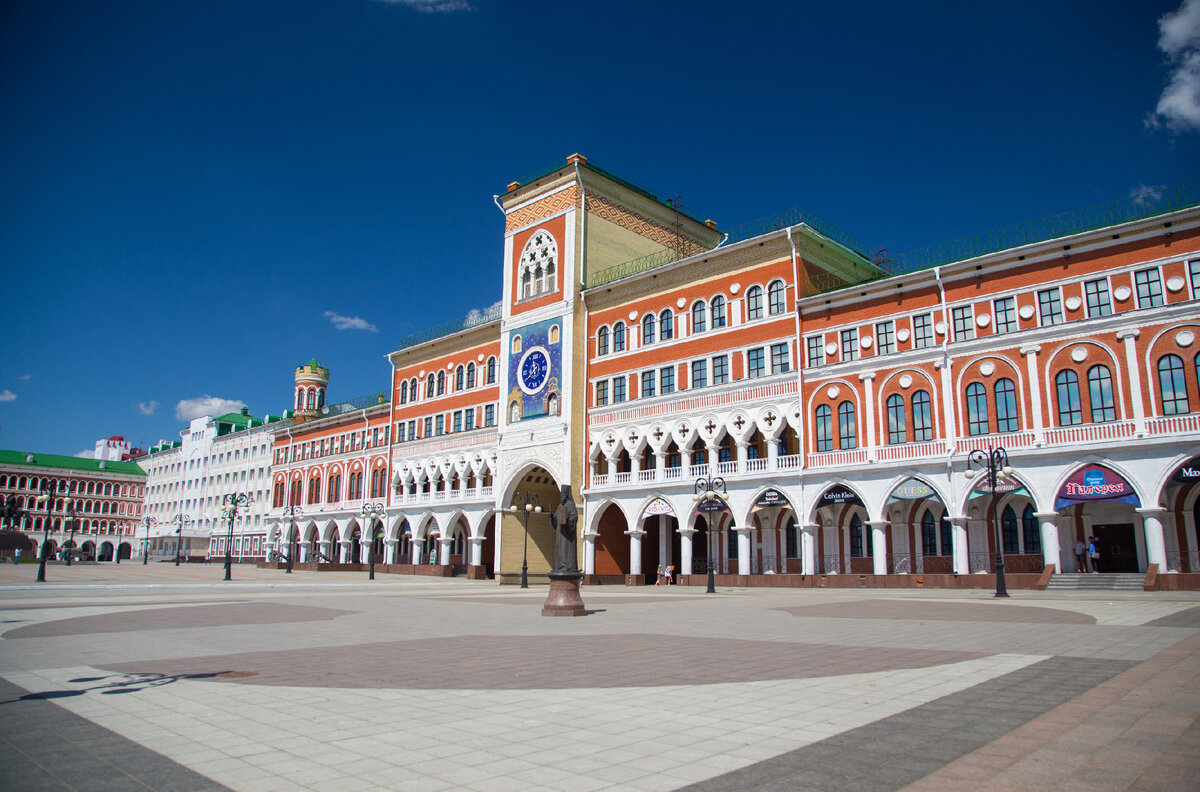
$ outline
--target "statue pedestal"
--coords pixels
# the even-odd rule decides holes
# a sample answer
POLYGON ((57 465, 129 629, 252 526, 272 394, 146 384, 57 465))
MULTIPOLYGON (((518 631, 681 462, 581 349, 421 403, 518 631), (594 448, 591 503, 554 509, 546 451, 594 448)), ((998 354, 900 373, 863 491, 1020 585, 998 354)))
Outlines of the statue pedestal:
POLYGON ((549 575, 551 582, 548 596, 542 610, 542 616, 585 616, 587 612, 581 597, 579 589, 579 573, 572 573, 568 576, 552 572, 549 575))

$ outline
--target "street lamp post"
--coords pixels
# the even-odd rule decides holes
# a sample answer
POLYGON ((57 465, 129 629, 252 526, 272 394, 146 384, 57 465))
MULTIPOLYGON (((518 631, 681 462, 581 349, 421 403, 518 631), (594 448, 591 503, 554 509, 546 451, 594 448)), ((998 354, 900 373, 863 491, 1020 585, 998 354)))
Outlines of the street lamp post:
POLYGON ((182 532, 185 526, 193 520, 188 514, 180 513, 174 516, 173 522, 176 526, 177 542, 175 557, 175 566, 178 567, 180 563, 182 540, 182 532))
POLYGON ((528 521, 531 513, 540 513, 542 509, 538 495, 527 492, 520 493, 523 498, 523 506, 519 508, 516 502, 511 505, 510 512, 523 515, 524 529, 524 541, 522 570, 520 588, 528 588, 527 567, 528 521))
POLYGON ((149 546, 149 531, 151 526, 156 524, 157 520, 151 516, 147 515, 142 518, 142 523, 145 528, 145 534, 143 546, 143 565, 148 564, 149 546))
POLYGON ((375 563, 374 554, 375 526, 377 521, 385 515, 384 503, 364 503, 362 507, 362 516, 367 519, 369 528, 368 564, 369 566, 369 580, 375 580, 375 572, 374 567, 375 563))
POLYGON ((973 481, 977 474, 975 468, 987 470, 988 485, 992 498, 993 526, 996 542, 996 586, 995 597, 1008 597, 1005 580, 1005 566, 1002 535, 998 505, 997 484, 1013 474, 1013 469, 1009 464, 1008 454, 1003 447, 993 447, 989 445, 987 453, 980 449, 974 449, 968 455, 968 466, 964 476, 973 481))
POLYGON ((722 477, 714 477, 710 478, 700 477, 695 481, 695 493, 692 498, 697 504, 697 509, 706 514, 707 537, 706 541, 708 557, 707 593, 715 593, 713 546, 713 514, 725 510, 728 497, 726 491, 725 483, 722 477))
POLYGON ((36 499, 37 504, 46 506, 46 521, 44 525, 44 533, 40 556, 39 569, 36 580, 38 582, 46 582, 45 572, 49 549, 49 536, 51 517, 57 485, 57 481, 53 479, 44 479, 39 494, 36 499))
POLYGON ((253 501, 252 496, 246 492, 238 494, 226 494, 223 498, 222 514, 228 519, 229 526, 226 550, 224 581, 231 581, 233 528, 239 510, 248 507, 253 501))
POLYGON ((65 566, 71 566, 72 556, 74 549, 74 537, 77 525, 74 499, 68 495, 64 500, 64 504, 70 529, 70 538, 66 546, 67 550, 65 556, 65 566))
POLYGON ((280 516, 290 518, 290 524, 288 536, 288 553, 286 557, 286 562, 285 573, 292 574, 293 566, 293 561, 297 551, 297 531, 296 524, 297 518, 303 516, 303 510, 298 506, 287 506, 282 511, 280 516))

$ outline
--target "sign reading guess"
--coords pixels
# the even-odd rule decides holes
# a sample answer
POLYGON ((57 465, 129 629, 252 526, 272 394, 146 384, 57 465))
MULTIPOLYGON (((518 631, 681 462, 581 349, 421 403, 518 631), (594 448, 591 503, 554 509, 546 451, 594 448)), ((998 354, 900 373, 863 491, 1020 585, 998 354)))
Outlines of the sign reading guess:
POLYGON ((911 479, 897 486, 893 492, 890 500, 917 500, 936 496, 936 491, 922 481, 911 479))
POLYGON ((1111 470, 1095 465, 1091 465, 1075 473, 1063 485, 1058 494, 1055 504, 1056 510, 1073 504, 1104 500, 1122 502, 1140 506, 1140 502, 1132 486, 1123 478, 1111 470))

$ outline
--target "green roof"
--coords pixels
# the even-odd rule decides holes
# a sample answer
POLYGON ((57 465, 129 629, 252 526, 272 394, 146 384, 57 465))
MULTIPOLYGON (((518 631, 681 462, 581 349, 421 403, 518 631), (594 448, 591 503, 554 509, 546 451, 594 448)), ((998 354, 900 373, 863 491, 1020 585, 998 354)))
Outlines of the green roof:
POLYGON ((26 467, 40 469, 66 469, 98 473, 103 472, 145 477, 145 472, 136 462, 126 462, 41 453, 32 453, 8 450, 0 450, 0 465, 26 467), (34 461, 28 460, 31 455, 34 461))

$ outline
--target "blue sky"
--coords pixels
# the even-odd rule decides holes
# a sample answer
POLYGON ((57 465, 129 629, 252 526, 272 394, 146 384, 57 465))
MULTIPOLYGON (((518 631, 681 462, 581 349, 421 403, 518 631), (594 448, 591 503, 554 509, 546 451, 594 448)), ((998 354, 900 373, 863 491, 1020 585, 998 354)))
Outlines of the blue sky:
POLYGON ((293 368, 314 356, 332 369, 330 398, 336 402, 388 388, 385 356, 403 336, 486 307, 499 298, 503 223, 491 195, 576 151, 729 227, 802 204, 865 242, 898 253, 1200 177, 1200 2, 873 3, 559 2, 480 0, 110 0, 106 3, 9 0, 0 5, 0 287, 5 309, 0 341, 0 448, 74 454, 113 434, 143 444, 176 437, 190 415, 244 403, 257 416, 289 407, 293 368))

